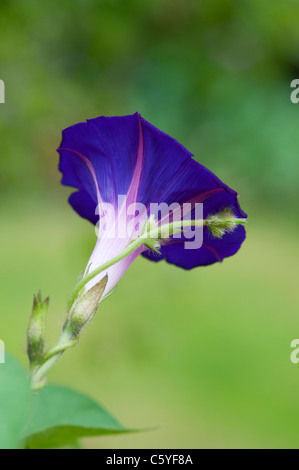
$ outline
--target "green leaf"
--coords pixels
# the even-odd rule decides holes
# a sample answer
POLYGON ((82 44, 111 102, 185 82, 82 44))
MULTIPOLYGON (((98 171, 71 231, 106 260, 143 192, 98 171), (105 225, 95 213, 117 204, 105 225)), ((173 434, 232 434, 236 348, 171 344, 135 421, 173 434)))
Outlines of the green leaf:
POLYGON ((72 443, 77 439, 82 437, 104 435, 115 433, 133 432, 126 429, 100 405, 90 398, 70 389, 63 387, 49 385, 35 396, 35 403, 33 416, 26 430, 26 447, 33 449, 41 449, 65 446, 72 443))
POLYGON ((10 356, 6 354, 6 360, 4 364, 0 364, 0 449, 16 449, 20 447, 24 430, 30 414, 32 400, 32 396, 29 383, 29 380, 21 366, 10 356))

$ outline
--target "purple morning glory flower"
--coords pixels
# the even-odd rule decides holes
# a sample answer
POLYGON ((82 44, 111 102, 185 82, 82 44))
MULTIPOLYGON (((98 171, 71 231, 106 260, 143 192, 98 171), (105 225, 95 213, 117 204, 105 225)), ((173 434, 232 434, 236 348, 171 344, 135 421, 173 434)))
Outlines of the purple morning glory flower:
MULTIPOLYGON (((132 239, 132 235, 127 234, 127 224, 134 219, 133 215, 128 216, 127 209, 129 205, 141 203, 145 209, 138 214, 141 228, 147 219, 151 203, 165 203, 169 205, 175 202, 180 206, 189 202, 192 208, 190 212, 192 218, 194 203, 203 203, 203 220, 220 213, 242 220, 247 216, 240 208, 237 198, 238 194, 226 185, 210 171, 192 158, 193 155, 178 142, 149 123, 137 114, 120 117, 101 117, 77 124, 64 130, 61 145, 58 150, 60 157, 59 168, 63 175, 62 184, 78 189, 69 198, 70 204, 78 214, 96 225, 99 219, 99 214, 96 210, 99 204, 103 206, 108 203, 114 210, 114 214, 106 214, 105 220, 106 230, 100 234, 95 248, 91 256, 85 275, 93 271, 124 251, 132 239), (117 224, 118 236, 112 236, 112 229, 117 224), (125 202, 120 204, 119 195, 126 196, 125 202)), ((233 230, 223 230, 220 237, 206 225, 203 229, 203 242, 201 248, 185 249, 185 236, 177 239, 172 235, 160 245, 158 250, 152 250, 148 244, 142 244, 131 253, 107 269, 108 279, 105 294, 110 291, 134 260, 140 254, 153 261, 165 260, 185 269, 208 265, 221 261, 237 252, 245 238, 245 230, 243 226, 234 224, 233 230)), ((98 281, 98 277, 89 282, 89 288, 98 281)), ((164 225, 162 215, 157 223, 164 225)))

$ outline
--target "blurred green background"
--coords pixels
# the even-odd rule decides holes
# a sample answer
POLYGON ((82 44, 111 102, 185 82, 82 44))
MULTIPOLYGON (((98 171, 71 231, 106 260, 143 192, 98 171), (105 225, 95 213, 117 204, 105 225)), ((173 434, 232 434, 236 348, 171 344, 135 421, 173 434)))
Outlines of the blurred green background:
POLYGON ((183 143, 199 160, 240 193, 241 206, 249 213, 248 239, 238 254, 220 264, 187 272, 163 263, 155 265, 144 259, 137 260, 123 278, 116 293, 103 303, 93 324, 85 333, 78 348, 68 353, 50 374, 50 381, 73 386, 102 402, 125 425, 131 427, 160 426, 154 431, 132 435, 85 440, 84 445, 89 448, 178 448, 299 447, 299 366, 290 362, 290 341, 299 336, 298 242, 299 106, 290 102, 290 82, 299 76, 299 2, 294 0, 150 0, 51 0, 2 0, 0 22, 0 77, 6 83, 6 104, 0 105, 0 211, 1 215, 0 250, 1 269, 0 334, 8 349, 25 365, 25 331, 34 292, 40 289, 51 296, 49 322, 49 344, 55 341, 62 325, 67 296, 87 262, 95 242, 94 228, 74 213, 66 202, 70 190, 60 186, 55 149, 59 144, 62 129, 77 122, 101 115, 123 115, 138 111, 148 120, 183 143))

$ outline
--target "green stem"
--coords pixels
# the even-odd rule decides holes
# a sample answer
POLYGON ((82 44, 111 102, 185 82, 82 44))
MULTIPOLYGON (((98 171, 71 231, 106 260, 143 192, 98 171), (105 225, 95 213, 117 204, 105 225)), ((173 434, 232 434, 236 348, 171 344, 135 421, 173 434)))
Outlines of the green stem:
POLYGON ((79 340, 76 338, 74 339, 63 333, 62 334, 59 341, 55 347, 46 353, 43 359, 41 364, 38 368, 33 371, 31 379, 31 389, 36 391, 42 388, 45 384, 46 375, 53 366, 57 363, 64 352, 68 349, 75 346, 79 340))
POLYGON ((43 365, 47 362, 53 357, 60 353, 64 352, 65 350, 73 347, 77 345, 79 340, 79 338, 76 338, 74 339, 64 343, 63 341, 60 345, 60 341, 58 344, 45 354, 42 360, 42 365, 43 365))
MULTIPOLYGON (((161 226, 151 227, 151 223, 145 224, 144 229, 141 235, 130 243, 124 251, 90 273, 85 276, 75 287, 69 299, 68 308, 69 312, 75 300, 80 292, 86 285, 90 281, 96 276, 118 262, 125 258, 142 245, 147 245, 153 240, 159 241, 162 238, 178 233, 186 228, 207 226, 211 229, 216 228, 225 230, 230 227, 234 227, 240 224, 245 224, 248 220, 220 214, 219 215, 208 217, 207 219, 195 220, 182 220, 161 226)), ((33 371, 31 385, 32 390, 40 390, 45 384, 46 380, 46 376, 50 369, 55 365, 66 350, 76 345, 79 337, 75 337, 64 330, 57 345, 44 355, 39 365, 33 371)))
POLYGON ((165 231, 169 229, 169 235, 177 233, 185 228, 192 227, 201 227, 205 225, 209 226, 213 225, 218 226, 222 226, 228 224, 234 225, 245 224, 248 220, 240 218, 224 217, 219 216, 206 219, 196 220, 182 220, 168 224, 152 229, 149 227, 145 226, 145 231, 137 238, 131 242, 125 250, 84 277, 75 287, 70 296, 68 303, 68 310, 69 312, 75 300, 79 293, 89 281, 90 281, 96 276, 110 267, 123 259, 133 252, 139 247, 152 239, 159 239, 161 236, 161 230, 165 231))
POLYGON ((209 226, 213 225, 217 227, 223 227, 231 225, 243 225, 247 223, 247 219, 241 218, 236 218, 217 216, 213 216, 207 219, 191 220, 182 220, 168 224, 163 225, 154 230, 150 232, 151 238, 158 238, 161 232, 169 230, 169 235, 173 235, 174 233, 178 233, 186 228, 198 227, 209 226))

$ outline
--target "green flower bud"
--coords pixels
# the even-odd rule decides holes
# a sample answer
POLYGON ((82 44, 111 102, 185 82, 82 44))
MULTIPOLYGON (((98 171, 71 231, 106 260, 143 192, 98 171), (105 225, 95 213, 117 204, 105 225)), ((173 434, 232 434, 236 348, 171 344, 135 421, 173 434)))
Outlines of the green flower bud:
POLYGON ((86 326, 91 320, 94 316, 98 308, 99 303, 103 295, 108 279, 108 275, 105 275, 101 280, 90 289, 82 294, 77 296, 72 306, 65 324, 63 330, 70 338, 77 338, 79 335, 82 328, 86 326))
POLYGON ((247 223, 247 219, 237 218, 234 214, 233 210, 228 207, 222 211, 215 215, 209 217, 205 220, 205 224, 213 236, 220 239, 227 233, 231 233, 235 230, 237 226, 241 224, 243 225, 247 223))
POLYGON ((34 295, 34 298, 32 312, 28 327, 27 334, 27 352, 31 367, 37 365, 40 361, 44 353, 45 344, 46 326, 46 318, 49 302, 49 297, 42 301, 42 296, 40 290, 37 295, 34 295))

